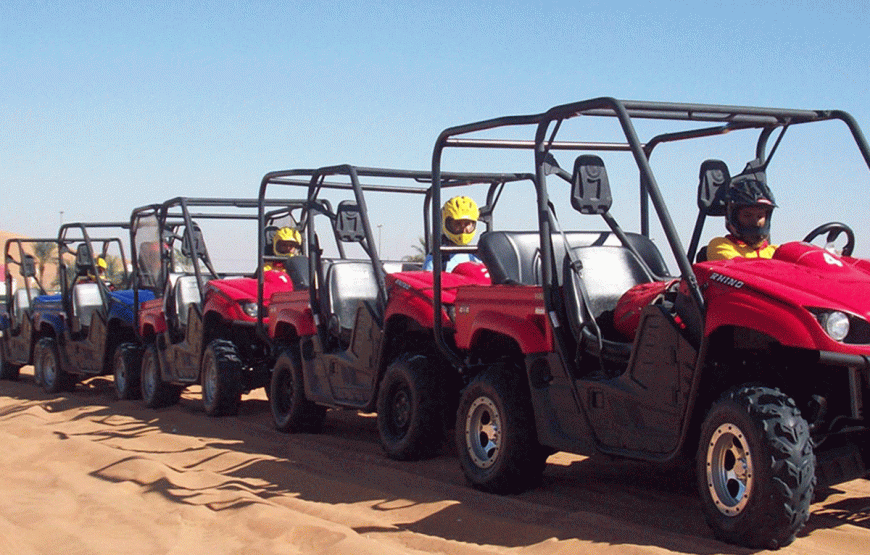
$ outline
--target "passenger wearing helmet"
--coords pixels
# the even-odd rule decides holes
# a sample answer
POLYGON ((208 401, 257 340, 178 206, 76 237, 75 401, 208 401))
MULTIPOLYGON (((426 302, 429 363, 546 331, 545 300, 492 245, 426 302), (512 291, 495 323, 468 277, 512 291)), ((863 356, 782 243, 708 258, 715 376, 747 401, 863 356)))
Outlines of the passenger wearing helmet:
POLYGON ((726 213, 726 228, 729 232, 728 236, 713 238, 707 248, 707 261, 724 260, 738 257, 771 259, 777 247, 769 243, 770 223, 773 210, 776 206, 773 195, 765 183, 749 175, 735 177, 729 186, 726 213))
MULTIPOLYGON (((442 229, 441 246, 462 246, 469 245, 475 236, 477 223, 480 213, 477 205, 474 200, 466 196, 457 196, 448 200, 442 207, 442 229)), ((444 271, 451 271, 460 264, 468 262, 482 263, 480 259, 472 253, 445 253, 443 260, 444 271)), ((430 253, 424 261, 423 270, 429 271, 433 270, 433 257, 430 253)))
MULTIPOLYGON (((279 229, 275 234, 272 241, 272 246, 275 257, 291 257, 300 255, 301 235, 299 231, 293 228, 285 226, 279 229)), ((264 270, 286 271, 283 261, 267 261, 264 265, 264 270)))
POLYGON ((94 276, 92 272, 88 272, 87 281, 95 284, 98 280, 103 282, 110 290, 114 290, 114 284, 107 278, 106 274, 108 270, 108 264, 104 257, 101 255, 95 259, 95 265, 97 276, 94 276))

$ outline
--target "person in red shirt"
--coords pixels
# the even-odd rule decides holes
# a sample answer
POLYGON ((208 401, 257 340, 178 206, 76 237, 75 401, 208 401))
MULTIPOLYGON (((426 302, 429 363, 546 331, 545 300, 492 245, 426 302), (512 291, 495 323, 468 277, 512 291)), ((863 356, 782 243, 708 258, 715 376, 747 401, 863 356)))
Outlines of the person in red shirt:
POLYGON ((777 247, 769 243, 771 215, 776 206, 772 193, 765 183, 751 176, 737 176, 732 181, 728 190, 728 200, 726 210, 726 229, 730 232, 727 236, 714 238, 707 246, 707 261, 731 259, 737 257, 771 259, 777 247))

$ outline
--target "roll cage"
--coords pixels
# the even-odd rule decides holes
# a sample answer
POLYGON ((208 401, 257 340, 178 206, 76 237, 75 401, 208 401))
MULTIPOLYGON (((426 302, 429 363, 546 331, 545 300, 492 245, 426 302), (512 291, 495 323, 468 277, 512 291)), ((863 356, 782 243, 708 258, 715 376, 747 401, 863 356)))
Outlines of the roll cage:
MULTIPOLYGON (((650 203, 659 221, 689 294, 703 320, 704 300, 691 264, 696 251, 703 221, 700 216, 688 250, 684 249, 649 162, 655 148, 661 144, 695 139, 746 130, 758 132, 753 159, 746 168, 764 172, 787 129, 792 126, 838 119, 846 124, 866 164, 870 167, 870 148, 856 121, 850 114, 839 110, 803 110, 698 104, 633 101, 602 97, 553 107, 544 113, 496 118, 447 128, 439 136, 434 146, 432 162, 432 233, 437 233, 437 210, 441 202, 441 189, 445 180, 442 173, 442 157, 447 149, 531 150, 534 154, 537 216, 542 252, 541 267, 545 310, 556 319, 556 273, 552 237, 559 232, 547 186, 547 177, 553 175, 571 183, 579 177, 560 168, 554 156, 556 152, 592 152, 621 151, 630 153, 639 171, 639 214, 641 235, 650 236, 650 203), (563 140, 559 134, 564 122, 580 117, 617 119, 625 141, 605 142, 563 140), (661 120, 684 123, 679 130, 657 134, 642 142, 634 124, 638 120, 661 120), (492 138, 491 133, 510 133, 523 128, 534 128, 534 139, 492 138), (768 142, 775 136, 774 145, 768 149, 768 142)), ((463 365, 462 358, 452 351, 444 337, 440 295, 435 294, 435 338, 440 350, 459 367, 463 365)), ((433 260, 436 292, 441 290, 442 252, 435 248, 433 260)))

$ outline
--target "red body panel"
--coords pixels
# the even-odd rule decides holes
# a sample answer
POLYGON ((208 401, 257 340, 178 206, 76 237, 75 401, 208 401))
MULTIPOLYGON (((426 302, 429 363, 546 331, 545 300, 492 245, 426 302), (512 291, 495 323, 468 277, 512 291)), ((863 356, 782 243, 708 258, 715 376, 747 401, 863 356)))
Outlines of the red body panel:
MULTIPOLYGON (((217 279, 209 281, 206 287, 204 313, 215 312, 221 315, 225 319, 233 321, 244 321, 255 323, 256 319, 249 316, 241 309, 240 302, 256 302, 258 297, 258 279, 244 277, 243 278, 217 279)), ((264 306, 268 308, 271 297, 276 293, 282 291, 293 291, 293 285, 288 276, 282 272, 269 271, 265 273, 264 288, 264 306)))
POLYGON ((467 349, 474 345, 482 331, 491 331, 515 338, 524 354, 532 353, 549 352, 553 350, 552 330, 547 320, 541 287, 497 285, 495 286, 470 286, 460 288, 456 295, 456 343, 458 348, 467 349))
POLYGON ((316 330, 310 305, 310 293, 306 290, 301 291, 280 291, 275 293, 270 300, 268 316, 268 332, 270 337, 277 339, 293 334, 288 330, 293 330, 298 337, 316 334, 316 330), (279 332, 281 337, 278 337, 279 332))
POLYGON ((720 326, 732 325, 754 329, 775 338, 784 345, 805 348, 859 354, 870 354, 870 345, 849 345, 834 341, 826 334, 814 316, 804 307, 811 307, 843 311, 870 321, 870 299, 857 292, 870 290, 870 264, 850 258, 843 258, 810 244, 794 242, 781 245, 772 260, 744 259, 698 263, 694 268, 708 304, 705 334, 709 335, 720 326))
MULTIPOLYGON (((434 315, 433 302, 433 273, 426 271, 409 271, 387 274, 386 280, 389 296, 385 316, 387 320, 396 315, 401 315, 411 318, 424 328, 432 328, 434 315)), ((457 267, 465 267, 462 273, 442 273, 442 306, 452 305, 455 301, 458 288, 474 284, 490 284, 489 277, 481 264, 466 263, 457 267), (472 267, 483 268, 483 272, 475 271, 472 267)), ((442 314, 442 321, 445 327, 450 327, 450 320, 445 310, 442 314)))
POLYGON ((148 330, 156 334, 164 333, 167 329, 162 298, 155 298, 141 304, 139 322, 139 333, 144 336, 149 335, 148 330))

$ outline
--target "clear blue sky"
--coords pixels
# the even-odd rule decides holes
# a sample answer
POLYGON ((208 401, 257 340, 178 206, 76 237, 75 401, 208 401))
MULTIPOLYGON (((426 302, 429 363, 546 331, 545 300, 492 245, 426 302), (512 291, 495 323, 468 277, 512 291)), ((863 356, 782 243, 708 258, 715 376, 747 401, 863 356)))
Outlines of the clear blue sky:
MULTIPOLYGON (((237 2, 3 1, 0 10, 0 229, 32 235, 55 235, 62 210, 64 221, 128 219, 131 208, 175 196, 255 196, 261 176, 269 170, 340 163, 428 170, 435 138, 447 126, 498 116, 541 112, 553 105, 604 95, 618 98, 822 109, 849 110, 870 133, 870 4, 867 0, 791 1, 711 0, 698 7, 687 1, 499 2, 474 0, 346 2, 249 1, 237 2)), ((865 191, 859 202, 865 215, 870 205, 865 191)))

